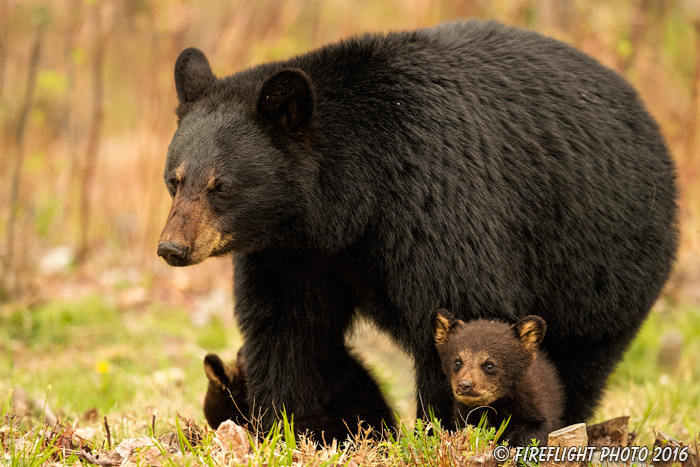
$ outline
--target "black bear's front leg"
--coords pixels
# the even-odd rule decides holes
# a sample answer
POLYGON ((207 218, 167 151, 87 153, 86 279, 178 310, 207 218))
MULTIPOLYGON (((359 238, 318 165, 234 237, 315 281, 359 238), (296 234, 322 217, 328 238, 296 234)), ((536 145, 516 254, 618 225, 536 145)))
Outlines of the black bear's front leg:
POLYGON ((351 322, 354 309, 354 297, 341 279, 323 263, 315 262, 313 256, 282 251, 265 251, 234 256, 234 274, 235 314, 245 339, 249 401, 254 417, 261 416, 263 429, 269 429, 275 419, 279 418, 283 409, 294 418, 297 430, 302 432, 307 429, 326 432, 326 438, 348 432, 339 414, 346 408, 337 406, 350 395, 364 389, 356 387, 356 382, 365 379, 364 371, 348 353, 344 343, 345 333, 351 322))
POLYGON ((371 434, 374 438, 378 438, 385 432, 385 428, 392 430, 396 425, 393 413, 386 401, 377 384, 363 365, 347 352, 343 361, 343 370, 338 376, 340 385, 334 396, 328 401, 328 405, 319 411, 306 413, 301 417, 294 418, 298 430, 303 432, 306 428, 313 432, 315 440, 329 442, 334 438, 340 440, 344 439, 349 435, 354 436, 364 432, 369 428, 373 429, 371 434))

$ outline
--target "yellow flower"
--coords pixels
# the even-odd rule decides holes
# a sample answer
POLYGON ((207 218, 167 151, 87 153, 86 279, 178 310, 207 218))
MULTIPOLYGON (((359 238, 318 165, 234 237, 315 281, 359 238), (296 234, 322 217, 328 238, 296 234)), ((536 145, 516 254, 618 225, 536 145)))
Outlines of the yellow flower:
POLYGON ((97 373, 104 374, 109 372, 110 370, 110 363, 106 361, 98 361, 97 363, 96 361, 94 368, 97 373))

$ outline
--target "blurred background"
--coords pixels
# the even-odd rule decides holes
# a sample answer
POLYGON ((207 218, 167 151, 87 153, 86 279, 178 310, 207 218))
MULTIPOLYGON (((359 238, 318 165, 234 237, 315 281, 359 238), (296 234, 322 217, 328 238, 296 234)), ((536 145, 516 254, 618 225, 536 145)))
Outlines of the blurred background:
MULTIPOLYGON (((8 391, 30 414, 38 399, 47 400, 59 415, 89 420, 91 412, 138 419, 145 413, 177 411, 201 418, 201 398, 206 384, 200 361, 207 351, 220 351, 224 357, 234 357, 240 341, 232 319, 230 258, 212 259, 191 268, 170 268, 154 254, 171 202, 161 177, 168 145, 176 126, 173 64, 180 50, 194 45, 206 53, 217 76, 227 75, 261 62, 285 58, 360 32, 416 28, 456 18, 494 19, 550 35, 583 50, 630 80, 658 121, 677 162, 681 197, 681 248, 672 278, 650 321, 611 383, 611 389, 597 417, 631 414, 641 431, 665 427, 681 437, 697 432, 700 406, 700 225, 700 39, 700 0, 630 0, 613 2, 573 0, 261 0, 253 1, 133 0, 0 0, 0 358, 0 408, 9 406, 8 391)), ((370 361, 405 420, 413 413, 411 366, 375 332, 362 325, 353 338, 357 348, 370 361)))

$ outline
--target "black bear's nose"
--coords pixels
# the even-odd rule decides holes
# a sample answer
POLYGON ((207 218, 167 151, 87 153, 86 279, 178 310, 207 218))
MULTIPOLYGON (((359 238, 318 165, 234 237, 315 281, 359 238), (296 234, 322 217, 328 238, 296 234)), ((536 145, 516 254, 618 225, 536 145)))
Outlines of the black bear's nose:
POLYGON ((181 261, 187 259, 190 253, 190 248, 180 244, 168 241, 159 243, 157 252, 158 256, 163 257, 166 261, 171 262, 176 262, 181 261))
POLYGON ((469 380, 464 379, 466 380, 460 380, 458 383, 458 388, 460 392, 467 392, 471 390, 472 388, 472 382, 469 380))

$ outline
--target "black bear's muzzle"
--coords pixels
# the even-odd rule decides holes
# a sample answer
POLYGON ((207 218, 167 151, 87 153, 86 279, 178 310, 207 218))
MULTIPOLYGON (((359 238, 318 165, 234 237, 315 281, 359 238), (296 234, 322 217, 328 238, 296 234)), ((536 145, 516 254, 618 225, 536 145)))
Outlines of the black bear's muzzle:
POLYGON ((167 241, 159 243, 157 252, 158 256, 163 257, 168 264, 172 266, 183 266, 189 264, 189 258, 191 250, 189 247, 170 241, 167 241))

